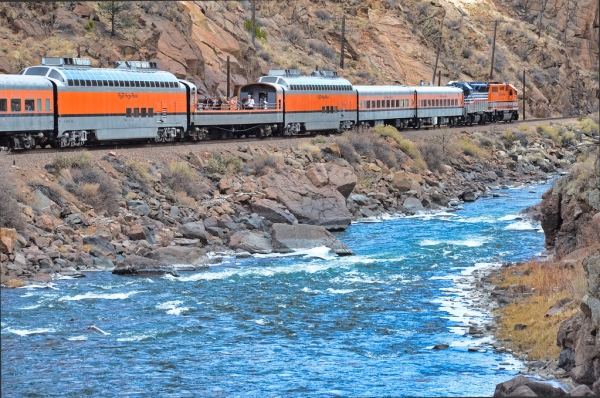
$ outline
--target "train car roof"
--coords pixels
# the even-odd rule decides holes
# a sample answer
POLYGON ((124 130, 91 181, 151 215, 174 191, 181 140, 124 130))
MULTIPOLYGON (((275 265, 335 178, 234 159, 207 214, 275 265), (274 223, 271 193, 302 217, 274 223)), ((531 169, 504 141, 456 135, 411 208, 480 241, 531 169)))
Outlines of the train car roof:
POLYGON ((52 83, 43 77, 35 76, 11 75, 0 75, 0 89, 6 89, 10 87, 10 89, 31 89, 48 88, 52 88, 52 83))
POLYGON ((452 86, 415 86, 410 88, 420 94, 462 94, 463 90, 460 88, 452 86))
POLYGON ((328 85, 345 86, 352 85, 347 79, 341 78, 316 77, 308 76, 301 76, 297 77, 293 76, 263 76, 256 80, 257 82, 264 83, 279 84, 284 86, 295 85, 328 85))
POLYGON ((397 94, 395 93, 406 94, 411 93, 415 91, 404 85, 388 86, 364 86, 352 86, 361 94, 397 94))
POLYGON ((152 81, 175 82, 179 81, 174 75, 169 72, 157 70, 144 70, 113 68, 91 68, 69 67, 41 66, 27 67, 22 71, 22 75, 45 76, 61 81, 80 79, 87 80, 110 80, 137 81, 152 81))

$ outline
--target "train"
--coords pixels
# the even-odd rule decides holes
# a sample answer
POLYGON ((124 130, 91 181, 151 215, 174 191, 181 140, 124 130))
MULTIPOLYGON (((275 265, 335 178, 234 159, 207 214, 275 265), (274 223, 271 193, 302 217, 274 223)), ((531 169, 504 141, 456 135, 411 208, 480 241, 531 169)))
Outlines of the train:
POLYGON ((232 138, 247 136, 263 137, 276 135, 285 136, 324 132, 343 132, 362 126, 390 125, 399 129, 505 121, 510 122, 519 118, 517 91, 511 84, 495 82, 451 82, 444 86, 407 86, 403 85, 375 86, 354 85, 333 71, 318 70, 305 77, 296 69, 274 70, 252 82, 239 87, 236 97, 239 101, 224 100, 221 106, 202 107, 196 85, 158 68, 156 62, 140 61, 116 61, 114 68, 95 68, 87 58, 44 57, 40 65, 25 68, 17 75, 0 75, 0 145, 14 149, 30 149, 49 146, 60 148, 107 143, 138 141, 166 142, 232 138), (249 107, 242 101, 251 98, 256 106, 249 107))

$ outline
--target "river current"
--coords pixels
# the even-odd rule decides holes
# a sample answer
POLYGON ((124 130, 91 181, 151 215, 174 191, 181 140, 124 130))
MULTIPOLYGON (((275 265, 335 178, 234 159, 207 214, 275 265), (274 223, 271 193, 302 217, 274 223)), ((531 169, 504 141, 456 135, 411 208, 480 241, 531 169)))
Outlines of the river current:
POLYGON ((491 315, 471 308, 473 271, 488 267, 499 267, 502 262, 528 260, 542 252, 544 236, 539 226, 517 218, 517 212, 540 201, 549 184, 498 191, 506 197, 484 197, 456 212, 406 217, 390 217, 380 222, 354 224, 338 237, 356 252, 355 256, 335 257, 322 247, 288 256, 265 255, 246 259, 224 258, 222 263, 202 272, 182 273, 180 277, 123 277, 104 272, 88 272, 86 278, 54 281, 49 287, 41 286, 1 290, 1 396, 173 396, 492 396, 496 384, 515 376, 523 364, 509 355, 496 353, 483 340, 464 335, 470 323, 481 324, 491 315), (447 350, 432 350, 433 344, 449 343, 447 350), (483 347, 479 352, 469 352, 468 347, 483 347))

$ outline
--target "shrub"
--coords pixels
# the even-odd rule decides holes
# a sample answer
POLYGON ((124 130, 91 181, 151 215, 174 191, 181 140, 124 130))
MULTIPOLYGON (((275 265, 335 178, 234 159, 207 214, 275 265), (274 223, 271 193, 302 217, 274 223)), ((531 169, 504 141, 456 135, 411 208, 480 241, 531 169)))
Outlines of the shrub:
POLYGON ((226 174, 229 172, 237 173, 242 171, 242 163, 241 159, 234 156, 225 156, 218 154, 213 154, 213 156, 208 162, 208 167, 214 172, 222 174, 226 174))
POLYGON ((327 11, 322 9, 318 9, 315 13, 316 17, 324 21, 328 21, 332 19, 331 14, 327 11))
POLYGON ((9 228, 14 228, 21 231, 24 228, 25 224, 22 214, 17 202, 16 190, 11 173, 7 172, 0 173, 0 227, 9 228))
POLYGON ((284 36, 292 43, 300 46, 303 47, 305 46, 305 42, 302 31, 296 28, 291 27, 289 28, 284 28, 283 31, 284 36))
POLYGON ((340 150, 341 156, 346 160, 352 165, 356 165, 360 163, 360 157, 354 148, 348 137, 343 136, 341 137, 337 137, 335 141, 338 146, 340 150))
POLYGON ((517 138, 514 132, 509 130, 502 133, 501 138, 500 138, 504 145, 507 150, 513 146, 513 142, 517 140, 517 138))
MULTIPOLYGON (((255 22, 254 27, 254 34, 256 38, 257 39, 265 41, 267 40, 267 34, 266 29, 260 27, 258 23, 259 22, 255 22)), ((244 27, 247 32, 252 33, 253 29, 253 27, 252 20, 249 19, 244 22, 244 27)))
POLYGON ((118 199, 119 193, 117 187, 106 173, 101 170, 90 167, 72 171, 73 180, 75 184, 67 186, 68 190, 76 195, 82 201, 93 207, 96 212, 107 211, 110 215, 114 215, 119 211, 118 199))
POLYGON ((434 171, 443 171, 443 153, 441 145, 436 144, 432 143, 422 143, 417 146, 429 170, 434 171))
POLYGON ((472 156, 476 158, 481 158, 483 155, 483 151, 469 138, 465 136, 461 136, 459 140, 460 147, 463 153, 466 155, 472 156))
POLYGON ((395 140, 398 144, 401 150, 407 155, 414 160, 422 159, 421 155, 419 151, 413 142, 406 139, 399 133, 397 129, 391 126, 378 126, 374 128, 379 135, 390 137, 395 140))
POLYGON ((246 169, 250 174, 254 174, 260 176, 267 174, 269 170, 278 170, 279 166, 279 162, 278 158, 272 155, 264 155, 255 157, 250 161, 246 165, 246 169))
POLYGON ((54 159, 51 164, 53 168, 57 171, 67 168, 75 168, 82 169, 93 165, 90 153, 86 151, 84 151, 72 156, 64 156, 60 155, 55 158, 54 159))
POLYGON ((472 54, 472 49, 470 47, 466 47, 462 49, 461 56, 466 59, 470 58, 472 54))
POLYGON ((319 144, 323 144, 327 142, 327 138, 321 135, 317 135, 312 141, 313 144, 315 145, 319 144))
POLYGON ((375 153, 373 149, 372 136, 371 138, 372 134, 368 133, 352 133, 348 135, 348 137, 352 145, 358 154, 362 156, 373 158, 375 157, 375 153))
POLYGON ((557 143, 561 143, 561 138, 556 130, 550 126, 546 125, 540 125, 536 126, 536 131, 544 137, 549 138, 553 141, 557 143))
POLYGON ((372 149, 374 153, 376 158, 383 162, 388 168, 395 168, 398 164, 398 158, 394 150, 387 145, 382 139, 376 139, 372 144, 372 149))
POLYGON ((588 118, 587 118, 580 120, 580 123, 582 127, 583 132, 587 135, 589 135, 593 136, 597 135, 599 131, 599 127, 597 123, 595 123, 592 119, 588 118))
POLYGON ((162 182, 169 187, 175 192, 182 192, 197 200, 201 198, 204 193, 203 185, 198 184, 198 176, 194 170, 185 162, 171 162, 168 167, 167 170, 162 173, 162 182))
POLYGON ((142 190, 147 193, 149 192, 149 187, 148 185, 152 182, 152 178, 148 169, 148 164, 139 161, 131 160, 125 163, 126 168, 125 171, 128 177, 132 179, 139 184, 142 190))
POLYGON ((329 60, 333 60, 337 54, 337 52, 335 48, 327 44, 317 40, 312 39, 308 41, 309 48, 313 51, 319 53, 329 60))

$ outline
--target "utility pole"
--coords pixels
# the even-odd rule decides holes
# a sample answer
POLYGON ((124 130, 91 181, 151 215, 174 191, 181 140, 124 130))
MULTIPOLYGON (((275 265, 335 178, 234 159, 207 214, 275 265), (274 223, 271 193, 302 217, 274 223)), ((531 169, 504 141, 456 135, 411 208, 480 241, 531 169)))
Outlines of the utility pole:
POLYGON ((252 0, 252 42, 253 46, 255 45, 256 29, 256 0, 252 0))
POLYGON ((227 88, 226 97, 229 101, 230 97, 230 57, 228 54, 227 59, 227 88))
POLYGON ((526 89, 525 82, 525 68, 523 71, 523 82, 522 80, 523 88, 523 120, 526 120, 526 114, 525 116, 526 108, 525 89, 526 89))
POLYGON ((440 32, 438 45, 435 64, 433 74, 432 80, 432 84, 435 84, 435 80, 440 51, 441 51, 442 38, 443 30, 443 25, 446 13, 445 9, 441 8, 444 12, 441 23, 440 24, 440 32))
POLYGON ((342 22, 341 41, 341 46, 340 65, 340 69, 344 69, 344 52, 345 32, 345 14, 343 14, 342 18, 342 22))
POLYGON ((489 78, 490 82, 493 81, 494 61, 495 51, 496 35, 498 23, 500 21, 496 20, 493 22, 495 23, 494 28, 494 30, 493 45, 492 52, 491 67, 490 76, 489 78))
POLYGON ((441 71, 438 71, 438 86, 441 86, 441 71))

